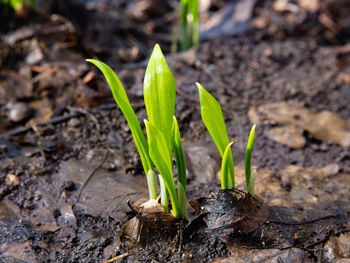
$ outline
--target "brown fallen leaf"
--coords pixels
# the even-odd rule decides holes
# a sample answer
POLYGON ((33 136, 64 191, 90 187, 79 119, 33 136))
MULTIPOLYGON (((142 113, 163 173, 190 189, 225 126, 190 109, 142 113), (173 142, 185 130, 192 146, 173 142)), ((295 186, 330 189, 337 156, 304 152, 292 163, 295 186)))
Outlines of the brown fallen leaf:
MULTIPOLYGON (((61 163, 59 173, 55 175, 54 174, 56 187, 60 188, 67 181, 73 181, 79 189, 85 184, 86 180, 90 177, 91 173, 94 173, 81 193, 79 201, 75 206, 84 209, 85 213, 95 216, 110 216, 121 221, 126 219, 126 213, 129 209, 126 201, 129 199, 136 200, 147 195, 146 177, 142 175, 134 176, 122 173, 123 172, 111 172, 101 168, 95 171, 95 169, 98 164, 72 159, 61 163)), ((76 191, 76 196, 79 191, 76 191)))
POLYGON ((200 204, 202 212, 208 214, 203 218, 208 227, 208 232, 221 236, 228 236, 235 232, 247 234, 258 229, 261 225, 267 221, 268 216, 268 212, 267 208, 261 200, 235 188, 231 189, 221 190, 215 193, 213 193, 207 198, 202 198, 198 200, 200 204))
POLYGON ((245 247, 238 244, 233 243, 228 246, 231 256, 227 258, 218 259, 213 262, 218 263, 226 263, 233 262, 238 263, 255 262, 253 263, 266 262, 272 263, 289 262, 302 263, 313 262, 308 258, 308 254, 302 249, 294 248, 284 250, 274 249, 254 249, 245 247))
POLYGON ((266 134, 268 138, 282 144, 286 145, 291 148, 296 149, 302 149, 304 146, 306 141, 304 136, 301 134, 303 134, 303 130, 294 126, 289 125, 285 126, 279 127, 274 127, 267 131, 266 134))
POLYGON ((330 237, 330 238, 325 245, 325 249, 326 251, 325 256, 325 260, 329 262, 335 259, 340 258, 346 258, 350 259, 350 232, 342 234, 339 236, 330 237))
POLYGON ((256 123, 260 123, 264 120, 272 121, 285 125, 284 128, 274 129, 267 132, 268 137, 278 142, 297 149, 302 145, 301 131, 307 131, 317 139, 324 141, 334 141, 344 147, 350 146, 350 123, 343 120, 333 113, 326 111, 315 113, 305 108, 289 104, 286 102, 280 102, 259 106, 256 110, 253 107, 249 112, 248 117, 256 123), (295 144, 292 143, 292 137, 295 137, 295 144))
POLYGON ((0 252, 2 260, 5 259, 4 263, 5 262, 25 262, 32 263, 37 262, 36 258, 35 253, 32 247, 32 241, 26 241, 22 243, 20 243, 6 242, 1 244, 0 247, 0 252))

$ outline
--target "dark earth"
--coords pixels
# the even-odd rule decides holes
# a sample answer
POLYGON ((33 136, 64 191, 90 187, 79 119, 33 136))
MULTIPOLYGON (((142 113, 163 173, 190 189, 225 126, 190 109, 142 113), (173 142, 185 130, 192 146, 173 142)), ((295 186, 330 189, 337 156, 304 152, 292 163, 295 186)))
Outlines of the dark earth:
POLYGON ((350 18, 350 6, 346 0, 255 1, 251 0, 230 1, 216 0, 203 2, 202 12, 203 38, 200 45, 184 52, 170 53, 172 29, 178 27, 179 6, 177 1, 144 0, 76 1, 37 1, 35 9, 23 8, 15 13, 1 5, 0 83, 0 262, 350 262, 350 18), (174 222, 164 215, 159 217, 135 215, 144 225, 142 244, 135 244, 120 231, 135 214, 127 204, 127 200, 136 205, 148 200, 147 186, 140 159, 125 119, 117 106, 101 73, 85 62, 85 58, 97 58, 109 64, 121 79, 140 122, 147 118, 142 95, 142 80, 149 56, 155 43, 159 43, 166 56, 177 86, 176 113, 187 159, 188 179, 187 191, 189 222, 174 222), (201 120, 196 82, 200 82, 221 103, 230 139, 238 141, 233 145, 237 190, 229 195, 220 191, 219 173, 221 158, 201 120), (252 123, 257 125, 252 161, 257 170, 255 190, 257 197, 246 205, 251 207, 250 222, 237 220, 226 200, 231 198, 245 199, 244 168, 244 151, 252 123), (213 26, 209 22, 215 16, 223 26, 213 26), (223 210, 208 215, 212 206, 223 210), (164 231, 168 224, 175 225, 175 230, 164 231))

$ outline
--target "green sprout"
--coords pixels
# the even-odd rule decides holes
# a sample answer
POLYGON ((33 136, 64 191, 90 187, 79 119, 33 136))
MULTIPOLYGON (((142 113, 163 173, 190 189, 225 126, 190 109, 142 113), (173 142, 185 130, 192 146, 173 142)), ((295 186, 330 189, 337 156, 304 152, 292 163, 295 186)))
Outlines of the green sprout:
POLYGON ((172 214, 176 217, 186 217, 186 170, 180 134, 175 116, 174 118, 176 89, 174 79, 159 45, 155 45, 145 73, 144 84, 143 88, 145 105, 149 120, 145 120, 148 143, 129 101, 124 88, 114 71, 105 64, 99 61, 91 59, 86 60, 92 63, 100 69, 104 75, 112 91, 115 100, 125 117, 127 121, 137 148, 139 152, 142 164, 147 178, 149 193, 151 199, 156 199, 158 195, 158 185, 154 167, 155 166, 160 174, 159 179, 161 198, 161 204, 167 214, 168 212, 168 199, 170 195, 172 207, 172 214), (175 156, 179 177, 176 194, 172 168, 173 152, 175 156))
POLYGON ((235 187, 234 174, 234 166, 233 159, 230 146, 230 142, 228 136, 221 107, 220 105, 212 95, 204 89, 202 85, 197 82, 196 84, 198 89, 199 95, 200 104, 202 120, 214 141, 218 149, 223 160, 222 161, 223 165, 225 162, 224 168, 221 175, 221 185, 222 189, 230 189, 235 187))
POLYGON ((199 42, 199 13, 198 15, 199 9, 199 0, 180 0, 181 10, 181 50, 183 51, 188 49, 193 46, 197 45, 199 42))
POLYGON ((255 130, 256 126, 255 123, 251 129, 246 149, 245 168, 246 185, 248 193, 249 193, 253 196, 254 196, 254 192, 255 174, 257 172, 253 171, 252 173, 251 168, 251 158, 253 147, 255 136, 255 130))
POLYGON ((0 0, 0 2, 8 5, 13 9, 16 10, 20 9, 23 5, 25 3, 27 3, 28 6, 33 7, 35 2, 35 0, 26 0, 28 1, 22 0, 0 0))
MULTIPOLYGON (((221 189, 230 189, 235 187, 234 170, 234 166, 231 148, 232 142, 229 141, 227 132, 221 107, 217 101, 210 93, 205 90, 201 84, 196 83, 198 89, 202 120, 214 141, 222 157, 221 172, 221 189)), ((254 124, 250 133, 246 150, 245 168, 245 172, 247 192, 253 196, 254 196, 255 171, 251 172, 251 158, 255 135, 255 129, 256 125, 254 124)))

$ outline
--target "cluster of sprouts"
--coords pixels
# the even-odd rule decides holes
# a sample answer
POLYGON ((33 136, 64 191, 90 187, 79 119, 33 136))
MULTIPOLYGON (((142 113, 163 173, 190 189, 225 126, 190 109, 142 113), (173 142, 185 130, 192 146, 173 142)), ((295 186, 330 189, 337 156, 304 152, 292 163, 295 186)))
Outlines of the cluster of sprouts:
MULTIPOLYGON (((118 77, 112 69, 102 62, 92 59, 87 60, 99 68, 104 75, 112 91, 115 100, 125 117, 127 121, 140 156, 147 180, 150 199, 157 199, 159 194, 158 185, 160 190, 161 204, 166 214, 168 213, 170 196, 172 211, 171 212, 174 217, 186 217, 186 167, 179 128, 175 114, 176 87, 174 79, 159 45, 155 45, 145 73, 143 87, 144 99, 148 120, 144 120, 146 129, 147 141, 123 86, 118 77), (172 166, 174 154, 178 177, 177 188, 176 190, 172 166), (158 181, 155 168, 159 171, 158 181)), ((232 144, 229 140, 221 108, 216 99, 205 90, 201 84, 196 83, 198 88, 202 119, 214 141, 222 157, 221 174, 221 183, 222 189, 230 189, 235 187, 233 159, 231 149, 232 144)), ((251 157, 255 134, 255 124, 251 130, 246 151, 245 169, 247 192, 254 196, 254 175, 251 171, 251 157)))

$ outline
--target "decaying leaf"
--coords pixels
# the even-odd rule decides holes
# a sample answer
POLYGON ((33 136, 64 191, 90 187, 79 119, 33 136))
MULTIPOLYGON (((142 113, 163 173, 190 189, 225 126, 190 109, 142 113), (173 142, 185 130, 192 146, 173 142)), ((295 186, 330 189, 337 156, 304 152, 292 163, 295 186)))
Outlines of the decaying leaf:
POLYGON ((285 125, 283 130, 276 130, 276 129, 268 131, 268 137, 280 143, 290 146, 291 148, 300 149, 302 146, 302 140, 301 138, 303 131, 307 131, 317 139, 324 141, 333 141, 344 147, 350 146, 350 123, 343 120, 333 113, 328 111, 323 111, 319 113, 314 113, 308 109, 290 104, 286 102, 280 102, 260 106, 255 111, 255 107, 250 110, 248 115, 252 121, 258 123, 264 120, 285 125), (295 143, 289 139, 296 136, 295 143))
POLYGON ((335 259, 340 258, 345 258, 350 259, 350 232, 339 235, 341 236, 330 237, 329 241, 325 244, 325 251, 326 249, 325 257, 325 261, 329 262, 335 259))
POLYGON ((225 236, 235 232, 240 232, 245 234, 254 231, 267 221, 268 215, 268 210, 264 203, 260 200, 244 192, 235 188, 228 190, 221 190, 216 193, 212 193, 211 196, 200 201, 202 212, 207 214, 204 219, 208 227, 208 231, 215 234, 225 236))
POLYGON ((241 246, 237 244, 232 244, 228 246, 231 256, 227 258, 215 260, 214 262, 219 263, 225 263, 234 262, 238 263, 255 262, 268 262, 272 263, 291 262, 296 262, 301 263, 312 262, 308 257, 307 253, 303 249, 293 248, 284 250, 274 249, 256 249, 246 248, 241 246))

